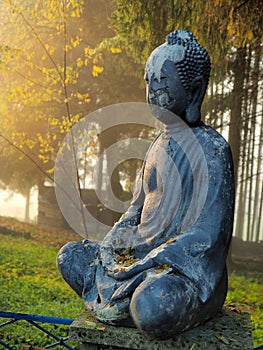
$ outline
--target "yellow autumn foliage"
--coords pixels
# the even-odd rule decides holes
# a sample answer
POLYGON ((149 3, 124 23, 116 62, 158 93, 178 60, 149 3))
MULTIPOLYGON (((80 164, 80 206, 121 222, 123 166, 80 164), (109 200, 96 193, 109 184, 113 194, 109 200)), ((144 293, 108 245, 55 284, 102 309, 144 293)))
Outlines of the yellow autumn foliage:
POLYGON ((95 77, 99 76, 99 74, 103 72, 104 68, 105 67, 94 65, 92 71, 92 75, 95 77))

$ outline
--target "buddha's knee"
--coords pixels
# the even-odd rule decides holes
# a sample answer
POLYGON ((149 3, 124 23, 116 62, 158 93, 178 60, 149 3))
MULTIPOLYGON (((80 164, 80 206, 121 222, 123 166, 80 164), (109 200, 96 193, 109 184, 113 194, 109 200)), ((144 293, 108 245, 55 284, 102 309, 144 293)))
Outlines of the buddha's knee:
POLYGON ((57 266, 59 271, 64 279, 79 296, 81 296, 83 291, 84 283, 84 279, 87 266, 95 259, 98 249, 98 243, 91 243, 86 245, 81 242, 69 242, 59 250, 57 257, 57 266))
POLYGON ((196 289, 191 283, 178 276, 161 275, 156 275, 145 280, 136 290, 133 295, 130 306, 130 312, 136 326, 142 331, 148 334, 148 335, 160 338, 168 338, 173 336, 177 333, 187 328, 189 323, 189 317, 192 313, 193 308, 196 308, 198 301, 196 289))

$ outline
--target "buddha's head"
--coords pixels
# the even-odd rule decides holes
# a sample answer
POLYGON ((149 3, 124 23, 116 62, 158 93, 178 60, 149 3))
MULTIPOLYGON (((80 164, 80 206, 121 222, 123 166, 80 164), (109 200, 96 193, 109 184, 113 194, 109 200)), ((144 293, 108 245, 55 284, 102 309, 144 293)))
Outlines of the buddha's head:
POLYGON ((147 102, 170 111, 182 118, 190 125, 195 125, 199 123, 201 118, 201 105, 204 98, 210 75, 210 60, 207 52, 197 41, 191 32, 183 30, 179 30, 169 34, 165 43, 155 49, 148 58, 145 70, 145 78, 147 85, 147 102))

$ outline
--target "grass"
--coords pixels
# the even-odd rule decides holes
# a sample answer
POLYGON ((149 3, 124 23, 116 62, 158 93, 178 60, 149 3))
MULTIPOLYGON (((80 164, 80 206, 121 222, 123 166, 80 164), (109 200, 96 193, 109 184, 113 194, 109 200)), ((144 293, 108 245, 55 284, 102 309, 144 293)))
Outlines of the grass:
MULTIPOLYGON (((9 235, 2 235, 0 230, 1 249, 0 252, 0 283, 1 289, 0 310, 4 311, 44 315, 45 316, 50 316, 72 318, 76 317, 83 309, 83 304, 81 300, 67 285, 60 276, 56 268, 56 256, 59 246, 65 242, 79 237, 63 231, 59 235, 59 231, 53 229, 53 233, 46 227, 39 228, 28 225, 23 225, 13 220, 6 220, 16 233, 19 228, 22 234, 26 232, 30 234, 30 239, 9 235)), ((16 349, 21 349, 22 345, 28 345, 43 346, 55 342, 49 337, 24 321, 20 321, 14 324, 0 328, 0 339, 16 349)), ((44 327, 53 332, 58 336, 67 336, 68 327, 64 326, 55 326, 45 324, 44 327)), ((6 322, 6 319, 0 319, 0 323, 6 322)), ((0 221, 0 226, 4 223, 0 221)), ((72 342, 71 345, 77 345, 72 342)))
MULTIPOLYGON (((50 316, 75 318, 82 310, 84 305, 79 297, 67 286, 58 273, 55 262, 58 248, 70 240, 81 240, 79 236, 69 232, 57 229, 23 224, 15 220, 0 217, 0 237, 1 241, 0 258, 0 285, 1 291, 0 310, 5 311, 45 315, 50 316), (1 229, 6 233, 1 235, 1 229), (9 229, 4 231, 3 227, 9 229)), ((226 301, 237 303, 244 303, 250 306, 253 324, 253 334, 254 346, 263 345, 263 309, 262 301, 263 289, 263 277, 259 273, 251 276, 246 273, 231 272, 229 280, 229 292, 226 301)), ((5 341, 16 349, 21 349, 22 345, 29 345, 42 346, 52 343, 51 339, 24 321, 0 328, 0 340, 5 341)), ((66 336, 68 328, 64 326, 55 326, 55 335, 66 336)), ((54 330, 54 325, 46 328, 54 330)), ((7 321, 0 318, 0 323, 7 321)), ((78 346, 72 342, 71 345, 78 346)))
POLYGON ((252 320, 253 328, 252 332, 254 345, 255 346, 263 345, 263 279, 262 275, 256 274, 252 277, 245 273, 241 276, 239 271, 238 273, 232 272, 229 277, 229 288, 227 297, 227 301, 240 304, 245 304, 249 305, 252 320))

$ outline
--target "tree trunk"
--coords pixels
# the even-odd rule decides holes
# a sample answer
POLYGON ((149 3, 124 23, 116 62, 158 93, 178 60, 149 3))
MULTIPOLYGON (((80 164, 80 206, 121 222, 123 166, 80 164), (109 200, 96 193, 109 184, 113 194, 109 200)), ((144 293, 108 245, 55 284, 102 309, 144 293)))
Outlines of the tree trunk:
MULTIPOLYGON (((249 89, 244 89, 244 101, 241 136, 242 142, 240 150, 240 161, 238 172, 239 183, 238 183, 236 196, 237 200, 236 215, 235 236, 242 239, 244 235, 245 212, 246 202, 246 196, 245 198, 247 183, 246 179, 247 177, 247 167, 249 154, 248 150, 249 118, 250 113, 249 108, 249 97, 248 93, 249 89)), ((251 54, 251 50, 249 47, 248 53, 248 57, 246 61, 245 85, 249 87, 250 81, 250 76, 251 54)))
MULTIPOLYGON (((261 164, 261 155, 262 147, 257 147, 256 142, 257 134, 256 136, 257 117, 258 97, 259 79, 260 71, 259 73, 260 59, 260 43, 255 50, 255 59, 254 70, 252 78, 252 86, 254 87, 252 91, 252 114, 253 136, 253 144, 252 167, 252 175, 250 180, 251 182, 251 191, 249 200, 251 204, 251 216, 252 220, 251 227, 251 241, 255 240, 257 233, 255 232, 259 201, 259 197, 258 196, 260 188, 259 185, 260 180, 258 174, 260 172, 261 164), (254 170, 254 163, 257 163, 254 170)), ((259 139, 259 143, 262 138, 262 127, 261 132, 259 139)))
POLYGON ((236 53, 236 57, 233 70, 234 74, 234 80, 233 95, 229 133, 229 142, 231 147, 233 159, 235 174, 235 184, 237 184, 237 178, 239 161, 241 138, 241 120, 243 97, 243 88, 245 76, 246 58, 246 52, 245 48, 239 48, 236 53))
MULTIPOLYGON (((236 58, 233 67, 234 79, 233 96, 233 100, 231 111, 229 131, 229 135, 228 139, 232 152, 233 161, 234 167, 234 175, 235 185, 237 188, 237 178, 239 162, 240 151, 241 143, 241 120, 243 97, 243 87, 245 78, 246 56, 246 52, 245 48, 239 48, 236 53, 236 58)), ((227 265, 230 266, 232 265, 232 244, 230 247, 227 259, 227 265)))
POLYGON ((27 222, 31 221, 30 220, 30 199, 31 187, 32 186, 28 185, 26 190, 25 199, 26 197, 25 210, 24 221, 27 222))

